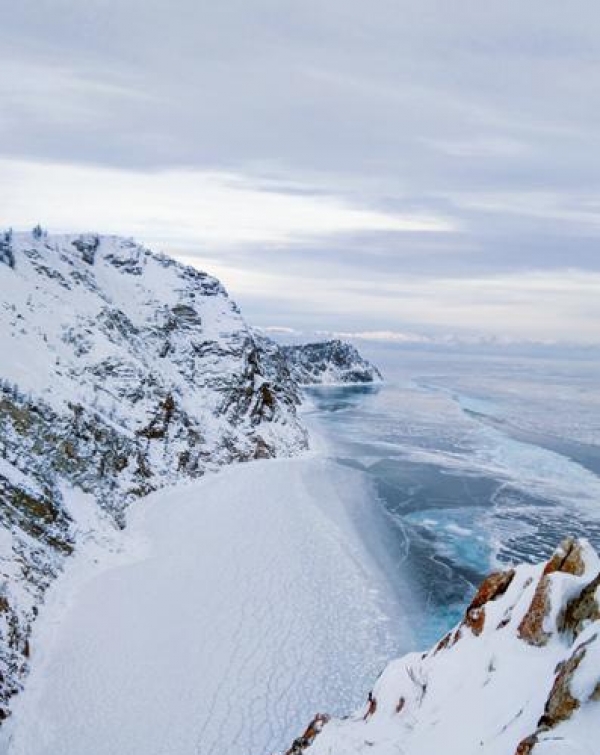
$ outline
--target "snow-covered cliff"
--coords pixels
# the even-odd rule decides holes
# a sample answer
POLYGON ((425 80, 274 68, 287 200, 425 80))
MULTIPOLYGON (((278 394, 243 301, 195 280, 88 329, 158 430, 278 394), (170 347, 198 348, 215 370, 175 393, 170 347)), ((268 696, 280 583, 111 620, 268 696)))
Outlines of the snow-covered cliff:
POLYGON ((327 341, 298 345, 287 345, 281 347, 286 358, 293 378, 300 384, 308 385, 313 384, 368 383, 381 380, 382 376, 377 368, 361 356, 355 347, 348 343, 336 339, 327 341))
POLYGON ((99 506, 120 526, 127 503, 179 478, 193 478, 230 462, 292 454, 306 447, 306 434, 296 416, 297 389, 276 346, 265 351, 218 280, 123 238, 96 236, 48 236, 38 228, 33 234, 4 234, 0 235, 0 554, 3 578, 0 587, 0 720, 8 714, 10 697, 20 688, 28 664, 30 628, 46 588, 61 569, 64 558, 76 548, 80 526, 66 504, 66 488, 76 488, 94 495, 99 506))
POLYGON ((317 715, 305 732, 293 744, 287 755, 351 755, 368 752, 372 755, 438 755, 568 755, 597 753, 600 740, 600 559, 586 541, 565 540, 546 563, 535 566, 523 566, 490 575, 481 585, 459 625, 428 652, 411 654, 389 664, 373 688, 364 707, 345 720, 331 719, 325 714, 317 715))

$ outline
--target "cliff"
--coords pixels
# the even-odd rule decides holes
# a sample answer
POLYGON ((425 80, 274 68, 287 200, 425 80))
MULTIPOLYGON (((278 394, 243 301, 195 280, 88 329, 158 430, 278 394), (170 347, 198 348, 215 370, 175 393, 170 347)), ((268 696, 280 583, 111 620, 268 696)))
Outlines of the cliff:
POLYGON ((294 380, 303 385, 321 384, 354 383, 369 383, 382 380, 381 374, 377 368, 361 356, 355 347, 348 343, 336 339, 327 341, 298 345, 287 345, 281 347, 289 366, 290 372, 294 380))
POLYGON ((0 720, 8 715, 10 697, 19 690, 28 667, 30 631, 45 591, 79 541, 82 526, 67 505, 67 489, 76 489, 94 496, 98 507, 120 527, 125 509, 130 502, 179 479, 194 478, 228 463, 277 456, 289 456, 306 447, 306 433, 296 417, 299 392, 276 346, 265 351, 220 283, 210 276, 149 250, 129 239, 96 235, 48 236, 39 227, 31 234, 4 233, 0 238, 0 505, 0 556, 3 565, 0 589, 0 720))

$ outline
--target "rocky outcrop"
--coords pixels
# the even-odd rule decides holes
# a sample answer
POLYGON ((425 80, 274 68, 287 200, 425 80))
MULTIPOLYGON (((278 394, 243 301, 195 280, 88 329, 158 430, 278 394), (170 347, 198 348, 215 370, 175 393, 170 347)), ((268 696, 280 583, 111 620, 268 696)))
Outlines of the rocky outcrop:
POLYGON ((528 565, 493 574, 484 581, 466 611, 463 621, 430 651, 423 654, 414 653, 391 663, 377 682, 365 706, 347 719, 324 719, 321 727, 308 727, 312 737, 298 739, 292 752, 305 752, 317 755, 354 755, 367 750, 374 755, 401 752, 405 755, 422 755, 426 753, 484 753, 488 755, 558 755, 576 752, 592 752, 600 737, 600 560, 587 542, 566 539, 546 563, 533 567, 528 565))
POLYGON ((559 628, 562 633, 571 633, 574 638, 577 638, 586 628, 590 622, 600 621, 600 572, 583 590, 567 603, 566 607, 559 617, 559 628))
POLYGON ((539 646, 546 645, 551 636, 551 630, 547 630, 545 626, 552 607, 552 599, 551 594, 552 582, 550 575, 560 572, 579 576, 584 573, 585 566, 583 561, 582 548, 581 544, 571 539, 567 539, 560 545, 546 565, 537 585, 530 605, 518 628, 519 637, 532 645, 539 646))
POLYGON ((383 380, 381 374, 377 368, 361 356, 354 346, 337 339, 321 342, 298 345, 289 345, 281 347, 288 364, 292 376, 298 383, 306 385, 321 384, 334 384, 371 383, 383 380))
POLYGON ((70 491, 86 492, 121 527, 129 503, 162 486, 199 475, 232 462, 294 454, 306 446, 306 434, 296 416, 298 390, 276 345, 265 350, 217 279, 125 239, 90 234, 81 236, 49 236, 38 228, 31 234, 0 234, 0 350, 0 555, 3 565, 0 589, 0 719, 8 714, 10 696, 19 689, 27 669, 30 629, 45 591, 77 544, 81 526, 69 503, 70 491))
POLYGON ((292 746, 286 753, 286 755, 300 755, 313 744, 313 743, 325 724, 329 721, 330 717, 325 714, 316 714, 302 735, 293 742, 292 746))
POLYGON ((497 572, 488 576, 481 585, 466 612, 464 618, 463 625, 468 627, 475 635, 479 636, 482 632, 485 625, 485 606, 491 601, 496 600, 504 594, 510 585, 514 577, 515 573, 513 569, 503 572, 497 572))

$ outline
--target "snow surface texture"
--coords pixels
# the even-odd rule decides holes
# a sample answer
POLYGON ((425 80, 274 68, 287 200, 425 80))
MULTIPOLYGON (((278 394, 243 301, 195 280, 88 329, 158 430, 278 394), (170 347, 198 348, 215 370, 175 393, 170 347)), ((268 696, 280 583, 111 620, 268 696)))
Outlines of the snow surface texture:
POLYGON ((403 624, 383 571, 365 548, 362 533, 374 517, 363 475, 310 454, 294 460, 275 460, 235 466, 192 483, 157 492, 130 507, 126 530, 113 533, 109 547, 93 539, 82 546, 54 587, 32 637, 33 667, 26 689, 16 700, 14 714, 3 729, 8 755, 263 755, 285 745, 292 733, 320 707, 341 711, 365 697, 369 681, 400 647, 408 647, 412 638, 398 635, 403 624))
POLYGON ((566 540, 545 565, 521 567, 492 575, 483 583, 460 624, 426 654, 412 653, 390 664, 375 684, 365 706, 348 719, 331 719, 326 715, 317 716, 302 736, 296 740, 287 755, 351 755, 368 752, 372 755, 427 755, 437 753, 468 755, 597 755, 600 738, 600 559, 585 541, 566 540))
POLYGON ((322 342, 298 345, 286 345, 281 348, 287 360, 293 378, 300 384, 306 385, 323 384, 337 384, 368 383, 382 380, 382 376, 377 368, 361 356, 355 347, 338 339, 322 342))
POLYGON ((218 280, 123 238, 95 236, 48 236, 39 228, 32 234, 0 235, 0 496, 0 558, 3 566, 0 590, 0 720, 7 715, 9 698, 19 690, 28 665, 30 627, 44 593, 77 543, 78 533, 63 494, 64 485, 94 494, 98 504, 120 525, 129 502, 182 478, 194 478, 230 462, 293 454, 306 447, 306 434, 296 416, 297 389, 277 348, 263 349, 218 280))

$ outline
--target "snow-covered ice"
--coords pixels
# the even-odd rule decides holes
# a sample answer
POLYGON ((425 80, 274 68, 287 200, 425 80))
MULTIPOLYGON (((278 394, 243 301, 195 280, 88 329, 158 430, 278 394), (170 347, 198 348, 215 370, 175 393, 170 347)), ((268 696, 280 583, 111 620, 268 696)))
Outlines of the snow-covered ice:
POLYGON ((409 648, 411 641, 407 623, 399 616, 397 600, 380 563, 367 549, 359 530, 371 526, 377 515, 364 476, 313 454, 298 459, 257 462, 236 466, 193 483, 154 494, 132 507, 126 532, 115 533, 110 547, 86 544, 54 587, 33 636, 33 670, 6 732, 5 753, 16 755, 262 755, 285 746, 317 710, 342 713, 361 702, 386 661, 409 648))

